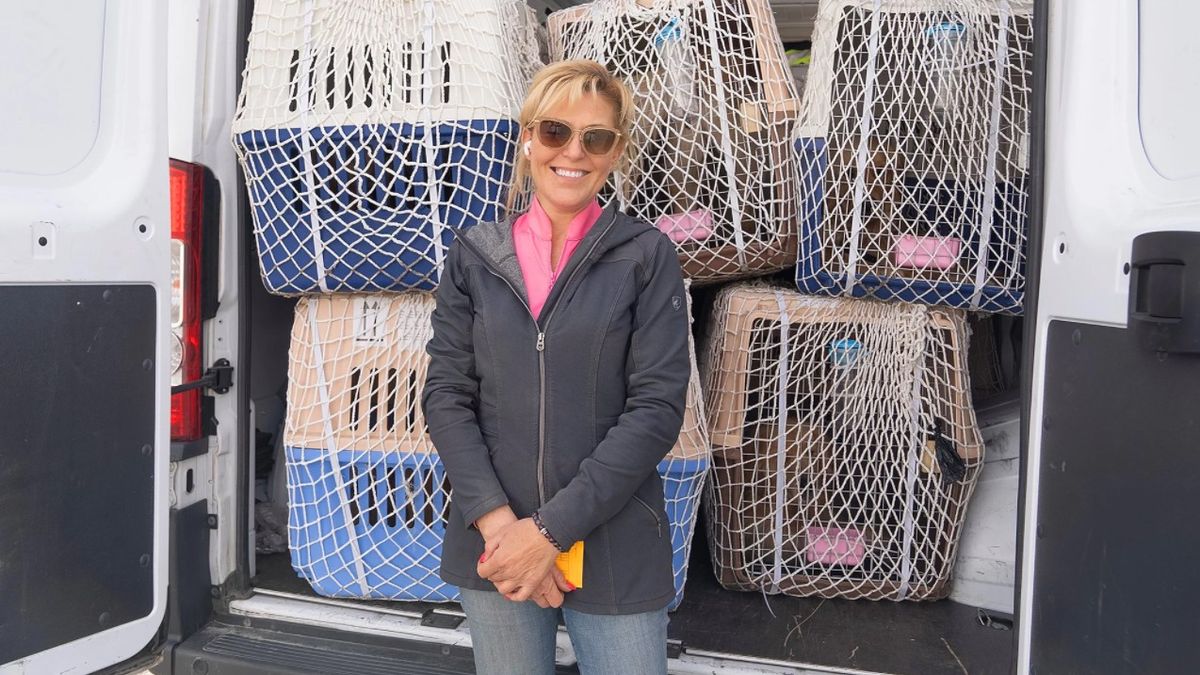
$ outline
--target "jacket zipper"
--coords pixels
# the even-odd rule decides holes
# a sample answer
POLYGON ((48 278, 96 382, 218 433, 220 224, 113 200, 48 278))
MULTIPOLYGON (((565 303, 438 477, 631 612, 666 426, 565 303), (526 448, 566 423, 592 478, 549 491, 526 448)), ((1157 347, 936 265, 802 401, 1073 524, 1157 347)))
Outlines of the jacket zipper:
MULTIPOLYGON (((539 506, 545 504, 545 498, 542 463, 544 440, 545 382, 544 347, 545 339, 545 334, 528 304, 509 280, 491 268, 491 264, 485 264, 485 268, 494 276, 498 278, 506 284, 525 308, 529 316, 538 330, 536 345, 539 361, 539 445, 537 475, 539 506)), ((485 263, 489 262, 484 256, 478 255, 485 263)))
POLYGON ((661 520, 658 515, 649 505, 636 495, 634 495, 633 499, 649 512, 655 521, 659 539, 662 539, 662 525, 661 520))
MULTIPOLYGON (((539 494, 539 506, 544 504, 544 484, 545 440, 545 361, 544 357, 545 333, 556 312, 559 301, 575 276, 583 266, 582 262, 573 268, 564 285, 554 303, 550 308, 544 325, 539 333, 537 341, 537 349, 539 357, 539 375, 540 379, 539 402, 539 443, 537 471, 539 494)), ((583 260, 590 258, 616 221, 615 215, 593 243, 583 260)))
MULTIPOLYGON (((545 338, 546 332, 558 306, 558 299, 550 308, 544 325, 539 324, 530 307, 510 281, 492 267, 491 261, 464 238, 464 243, 473 250, 484 263, 489 272, 503 281, 522 303, 538 331, 535 347, 538 354, 539 366, 539 409, 538 420, 539 434, 537 468, 539 507, 545 503, 544 471, 545 451, 545 407, 546 403, 545 366, 545 338)), ((615 214, 606 227, 592 244, 583 260, 591 257, 603 239, 615 224, 616 220, 615 214)), ((582 265, 573 268, 566 281, 564 289, 570 284, 582 265)), ((659 535, 661 539, 661 523, 659 523, 659 535)), ((547 310, 543 306, 543 313, 547 310)), ((562 298, 561 291, 558 297, 562 298)))

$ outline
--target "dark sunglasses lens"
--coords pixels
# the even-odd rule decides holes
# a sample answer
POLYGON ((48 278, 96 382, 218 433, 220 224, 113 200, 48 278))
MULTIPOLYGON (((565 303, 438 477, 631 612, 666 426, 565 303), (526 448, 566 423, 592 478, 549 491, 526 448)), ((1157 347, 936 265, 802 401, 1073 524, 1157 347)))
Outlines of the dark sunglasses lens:
POLYGON ((538 127, 539 139, 542 144, 550 148, 558 148, 567 144, 571 138, 572 132, 570 128, 566 125, 558 122, 548 120, 544 120, 539 123, 538 127))
POLYGON ((583 133, 583 145, 585 150, 590 153, 600 155, 608 153, 616 142, 617 136, 613 131, 605 129, 589 129, 583 133))

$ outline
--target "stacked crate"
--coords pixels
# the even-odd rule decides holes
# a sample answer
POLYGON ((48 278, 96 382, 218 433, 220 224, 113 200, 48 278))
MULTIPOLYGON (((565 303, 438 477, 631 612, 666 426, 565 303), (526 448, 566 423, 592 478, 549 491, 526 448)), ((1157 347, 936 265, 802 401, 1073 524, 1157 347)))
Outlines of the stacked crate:
POLYGON ((791 146, 792 130, 800 105, 767 0, 733 0, 717 3, 685 0, 596 0, 549 15, 548 24, 553 59, 588 58, 601 62, 631 87, 636 104, 627 165, 613 175, 610 186, 629 214, 656 225, 675 241, 685 275, 700 284, 777 271, 794 264, 797 242, 797 160, 791 146))
POLYGON ((1032 76, 1032 3, 1025 0, 826 0, 820 6, 802 118, 797 128, 796 147, 801 156, 801 226, 797 284, 806 292, 919 302, 995 312, 1020 313, 1023 300, 1029 180, 1029 131, 1032 76))
POLYGON ((244 81, 233 126, 233 138, 247 181, 264 284, 274 293, 365 292, 435 289, 451 230, 502 217, 502 197, 508 184, 519 131, 515 119, 532 74, 540 66, 536 24, 528 7, 521 0, 392 2, 316 0, 266 0, 256 3, 244 81))
POLYGON ((435 303, 432 295, 410 294, 330 295, 301 298, 296 307, 289 362, 288 409, 284 437, 289 496, 289 539, 294 569, 323 596, 448 601, 457 599, 457 588, 444 584, 437 575, 450 497, 445 472, 429 438, 420 403, 428 362, 424 347, 432 335, 430 319, 435 303))
POLYGON ((804 296, 784 289, 743 285, 723 289, 717 298, 702 363, 714 466, 707 496, 707 519, 714 569, 725 588, 828 597, 911 600, 948 596, 958 537, 982 459, 982 445, 972 409, 966 366, 966 330, 961 311, 920 306, 804 296))
POLYGON ((972 407, 965 309, 1019 314, 1024 285, 1032 31, 1030 2, 1019 0, 821 0, 803 109, 795 129, 800 223, 796 283, 801 292, 844 297, 807 297, 788 290, 758 286, 723 288, 715 303, 702 363, 715 460, 705 506, 714 567, 725 588, 809 596, 905 600, 947 597, 958 539, 982 460, 982 447, 972 407))
POLYGON ((519 136, 516 117, 531 78, 541 64, 537 18, 522 0, 386 2, 359 0, 262 0, 256 2, 242 89, 233 126, 233 141, 246 178, 263 281, 269 292, 300 296, 294 319, 289 368, 289 404, 284 436, 289 498, 289 533, 293 568, 326 596, 443 601, 457 599, 457 591, 437 577, 450 494, 445 472, 430 442, 418 405, 426 370, 432 296, 453 230, 500 218, 519 136))
MULTIPOLYGON (((440 601, 457 600, 457 589, 440 581, 438 572, 449 499, 445 471, 433 448, 419 404, 429 361, 424 347, 432 335, 430 319, 435 303, 431 295, 413 294, 332 295, 301 298, 296 308, 289 365, 288 412, 285 433, 290 509, 289 534, 294 568, 323 596, 440 601)), ((658 466, 663 481, 672 547, 677 606, 682 596, 692 535, 702 487, 709 468, 709 445, 693 348, 689 342, 692 365, 683 425, 677 444, 658 466)))

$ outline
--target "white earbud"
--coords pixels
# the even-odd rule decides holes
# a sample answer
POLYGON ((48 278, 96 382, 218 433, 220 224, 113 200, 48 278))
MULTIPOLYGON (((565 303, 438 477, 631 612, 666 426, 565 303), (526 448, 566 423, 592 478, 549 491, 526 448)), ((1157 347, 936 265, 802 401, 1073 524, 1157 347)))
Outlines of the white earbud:
POLYGON ((529 158, 531 151, 531 141, 526 141, 523 146, 523 151, 525 156, 529 158))

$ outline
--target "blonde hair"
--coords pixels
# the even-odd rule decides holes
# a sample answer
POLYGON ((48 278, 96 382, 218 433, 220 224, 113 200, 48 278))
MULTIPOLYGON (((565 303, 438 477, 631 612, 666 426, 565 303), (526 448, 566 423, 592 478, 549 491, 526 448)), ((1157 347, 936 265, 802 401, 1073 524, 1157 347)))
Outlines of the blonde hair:
MULTIPOLYGON (((615 171, 625 171, 628 159, 626 151, 635 111, 633 95, 627 86, 599 63, 592 60, 579 59, 555 62, 542 68, 535 76, 520 111, 518 121, 522 132, 547 111, 564 102, 574 103, 587 94, 594 94, 611 104, 615 114, 615 126, 621 134, 618 144, 620 155, 617 159, 615 171)), ((506 208, 511 213, 518 196, 529 190, 529 160, 522 151, 523 141, 518 137, 512 178, 506 200, 506 208)))

